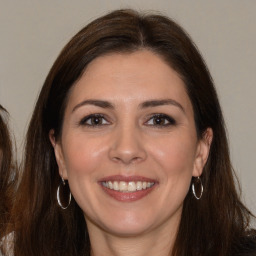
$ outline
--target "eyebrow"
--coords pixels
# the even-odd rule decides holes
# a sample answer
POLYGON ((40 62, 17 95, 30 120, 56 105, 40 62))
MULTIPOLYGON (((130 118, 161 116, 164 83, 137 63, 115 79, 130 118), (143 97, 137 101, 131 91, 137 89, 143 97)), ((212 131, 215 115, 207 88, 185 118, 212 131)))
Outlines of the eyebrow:
MULTIPOLYGON (((152 100, 146 101, 140 104, 139 107, 140 108, 142 109, 151 107, 155 107, 165 105, 171 105, 175 106, 179 108, 185 113, 185 111, 182 105, 176 101, 172 99, 163 99, 159 100, 152 100)), ((98 100, 90 99, 89 100, 85 100, 81 102, 74 107, 72 111, 73 112, 78 108, 85 105, 92 105, 103 108, 114 109, 114 105, 107 101, 102 100, 98 100)))
POLYGON ((113 109, 114 107, 110 102, 101 100, 96 100, 90 99, 92 100, 85 100, 75 106, 72 111, 73 112, 78 108, 85 105, 92 105, 97 106, 102 108, 106 108, 113 109))
POLYGON ((163 99, 161 100, 152 100, 141 103, 139 106, 141 108, 155 107, 165 105, 171 105, 175 106, 179 108, 185 113, 185 111, 182 105, 176 101, 172 99, 163 99))

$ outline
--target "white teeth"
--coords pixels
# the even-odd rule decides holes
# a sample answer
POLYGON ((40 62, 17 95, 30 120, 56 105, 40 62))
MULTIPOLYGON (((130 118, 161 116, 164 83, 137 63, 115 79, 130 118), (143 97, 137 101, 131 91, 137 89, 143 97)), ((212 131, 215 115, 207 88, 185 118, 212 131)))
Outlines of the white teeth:
POLYGON ((150 188, 155 184, 154 182, 136 181, 138 182, 133 181, 127 182, 123 181, 117 182, 119 181, 104 181, 106 182, 102 182, 102 185, 107 188, 112 189, 116 191, 127 192, 133 192, 148 189, 146 188, 150 188))
POLYGON ((127 183, 122 181, 119 183, 119 190, 122 191, 127 191, 127 183))
POLYGON ((132 192, 136 191, 136 186, 135 182, 129 182, 128 185, 128 191, 132 192))
POLYGON ((140 182, 137 182, 136 187, 137 190, 142 190, 142 182, 138 181, 140 182))
POLYGON ((113 184, 110 180, 109 182, 105 182, 108 184, 108 188, 113 189, 113 184))
POLYGON ((114 191, 115 190, 119 190, 119 183, 116 181, 114 181, 113 186, 114 191))

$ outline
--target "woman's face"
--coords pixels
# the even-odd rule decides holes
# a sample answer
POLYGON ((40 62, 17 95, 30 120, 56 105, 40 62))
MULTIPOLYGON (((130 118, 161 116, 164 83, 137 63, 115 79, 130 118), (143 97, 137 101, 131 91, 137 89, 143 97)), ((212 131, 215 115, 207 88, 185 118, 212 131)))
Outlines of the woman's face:
POLYGON ((65 112, 61 139, 55 143, 51 136, 59 168, 60 175, 69 182, 70 189, 74 198, 83 211, 89 230, 99 230, 118 235, 136 235, 162 228, 172 229, 178 225, 180 218, 184 199, 189 189, 192 176, 200 176, 207 158, 210 143, 206 140, 198 141, 195 126, 192 106, 183 82, 177 73, 158 56, 149 51, 144 50, 129 54, 113 54, 97 58, 89 65, 81 78, 73 87, 70 93, 65 112))

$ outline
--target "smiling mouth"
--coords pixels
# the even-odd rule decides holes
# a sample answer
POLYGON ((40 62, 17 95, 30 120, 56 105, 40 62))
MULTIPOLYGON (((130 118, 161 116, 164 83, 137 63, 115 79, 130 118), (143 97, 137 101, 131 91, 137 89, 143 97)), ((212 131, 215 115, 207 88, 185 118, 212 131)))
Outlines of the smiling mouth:
POLYGON ((118 201, 125 202, 130 202, 139 200, 145 197, 151 193, 157 186, 155 186, 159 183, 155 180, 150 179, 145 177, 137 176, 131 176, 116 175, 112 176, 106 177, 105 178, 99 181, 99 183, 105 193, 114 199, 118 201))
POLYGON ((102 184, 102 186, 111 190, 122 192, 126 193, 139 191, 148 189, 154 186, 155 184, 154 182, 138 181, 128 181, 130 182, 122 181, 104 181, 100 183, 102 184))

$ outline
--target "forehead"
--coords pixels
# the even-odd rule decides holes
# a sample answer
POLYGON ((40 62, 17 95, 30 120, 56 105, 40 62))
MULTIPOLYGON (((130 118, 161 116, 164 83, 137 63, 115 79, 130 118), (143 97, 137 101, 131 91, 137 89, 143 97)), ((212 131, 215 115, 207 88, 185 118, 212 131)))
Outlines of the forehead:
POLYGON ((80 101, 93 98, 98 99, 105 99, 118 102, 119 101, 126 102, 139 100, 140 101, 152 99, 172 98, 183 103, 184 107, 192 107, 186 91, 185 84, 177 72, 173 69, 159 56, 148 50, 142 50, 131 53, 115 53, 96 58, 89 64, 81 78, 76 82, 71 91, 68 103, 73 104, 72 105, 80 101))

